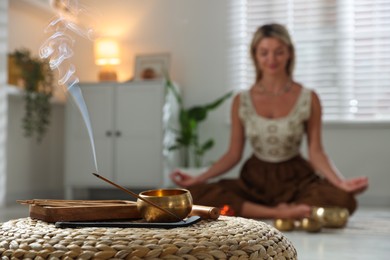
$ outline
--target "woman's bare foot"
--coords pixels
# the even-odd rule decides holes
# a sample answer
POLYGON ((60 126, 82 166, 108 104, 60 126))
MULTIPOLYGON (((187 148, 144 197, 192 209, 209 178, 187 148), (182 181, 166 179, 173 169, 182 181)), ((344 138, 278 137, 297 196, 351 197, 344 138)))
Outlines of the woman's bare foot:
POLYGON ((280 203, 282 204, 278 204, 275 208, 276 209, 275 218, 290 219, 299 219, 312 216, 311 215, 311 208, 309 205, 303 204, 292 204, 280 203))
POLYGON ((300 219, 306 217, 311 217, 311 206, 304 204, 292 204, 280 203, 275 207, 271 207, 262 205, 247 201, 243 205, 240 214, 243 217, 254 218, 275 219, 279 218, 284 219, 300 219))

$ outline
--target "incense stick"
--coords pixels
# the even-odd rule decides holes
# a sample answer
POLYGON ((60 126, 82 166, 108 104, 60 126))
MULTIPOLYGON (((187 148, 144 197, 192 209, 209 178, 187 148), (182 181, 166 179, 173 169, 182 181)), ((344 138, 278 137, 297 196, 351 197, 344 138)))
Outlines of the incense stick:
POLYGON ((31 200, 17 200, 17 202, 21 204, 36 205, 40 206, 43 205, 65 205, 63 204, 72 205, 98 205, 105 204, 103 205, 111 204, 115 204, 119 205, 121 204, 125 205, 126 204, 133 204, 137 203, 133 201, 113 200, 62 200, 42 199, 33 199, 31 200))
POLYGON ((131 191, 115 183, 100 175, 96 173, 92 173, 92 174, 106 182, 127 193, 153 206, 170 215, 181 221, 185 222, 184 220, 175 214, 163 208, 151 201, 146 199, 131 191))

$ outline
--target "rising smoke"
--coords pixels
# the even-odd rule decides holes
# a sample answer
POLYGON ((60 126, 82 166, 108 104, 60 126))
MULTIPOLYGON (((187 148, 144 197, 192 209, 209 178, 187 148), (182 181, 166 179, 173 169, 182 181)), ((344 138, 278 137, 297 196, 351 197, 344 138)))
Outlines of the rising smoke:
POLYGON ((70 61, 70 59, 73 55, 73 47, 75 43, 72 33, 76 34, 90 40, 94 39, 94 32, 93 27, 83 25, 80 21, 83 15, 89 15, 85 7, 81 7, 77 0, 51 0, 50 3, 56 14, 55 18, 51 21, 45 31, 47 33, 51 34, 49 38, 43 43, 39 51, 40 57, 45 59, 49 59, 50 69, 58 71, 58 84, 63 87, 65 91, 70 94, 77 106, 82 116, 89 135, 96 172, 98 172, 97 160, 92 128, 87 107, 84 100, 79 84, 79 79, 76 74, 76 68, 70 61))

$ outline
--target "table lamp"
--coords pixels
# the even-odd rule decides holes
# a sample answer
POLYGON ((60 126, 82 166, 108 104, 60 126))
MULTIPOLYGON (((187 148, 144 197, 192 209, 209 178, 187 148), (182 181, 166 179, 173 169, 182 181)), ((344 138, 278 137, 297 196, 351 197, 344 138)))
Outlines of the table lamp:
POLYGON ((115 41, 111 39, 97 39, 94 44, 95 64, 101 67, 99 74, 99 81, 117 81, 117 75, 114 66, 120 64, 119 44, 115 41))

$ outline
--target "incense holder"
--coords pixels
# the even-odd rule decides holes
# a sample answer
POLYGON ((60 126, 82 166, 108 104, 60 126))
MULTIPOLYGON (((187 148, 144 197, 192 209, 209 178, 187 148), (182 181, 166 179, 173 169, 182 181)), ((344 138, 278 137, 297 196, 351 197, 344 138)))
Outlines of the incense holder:
POLYGON ((137 207, 143 219, 149 222, 163 222, 161 223, 177 222, 178 218, 183 219, 187 217, 191 211, 193 203, 191 194, 188 190, 184 189, 158 189, 156 190, 152 190, 144 191, 139 194, 140 197, 152 202, 164 209, 167 210, 177 216, 177 218, 146 202, 138 198, 137 203, 137 207))

